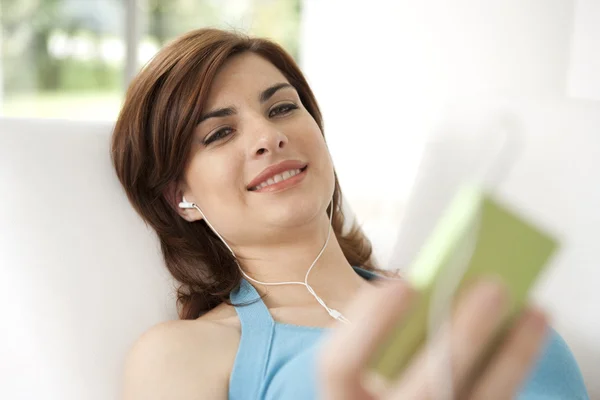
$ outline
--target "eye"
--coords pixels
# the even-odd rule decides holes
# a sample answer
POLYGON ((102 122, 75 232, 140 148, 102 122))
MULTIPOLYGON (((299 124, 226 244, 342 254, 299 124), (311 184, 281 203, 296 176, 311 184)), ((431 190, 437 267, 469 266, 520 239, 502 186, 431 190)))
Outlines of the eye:
POLYGON ((221 140, 233 133, 233 129, 229 127, 225 127, 220 129, 213 134, 208 136, 204 141, 204 145, 208 145, 213 142, 216 141, 221 140))
POLYGON ((296 109, 298 109, 298 106, 292 103, 285 103, 287 104, 282 104, 277 106, 273 108, 269 111, 269 116, 270 118, 275 117, 281 115, 285 115, 296 109))

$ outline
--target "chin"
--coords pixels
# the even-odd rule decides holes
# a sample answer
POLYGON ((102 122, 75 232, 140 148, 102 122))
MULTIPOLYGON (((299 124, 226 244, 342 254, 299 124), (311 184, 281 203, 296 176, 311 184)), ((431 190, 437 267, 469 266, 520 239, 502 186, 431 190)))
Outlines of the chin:
POLYGON ((297 198, 293 201, 283 201, 278 204, 271 205, 265 215, 271 225, 293 228, 302 226, 318 220, 319 216, 325 211, 328 205, 323 199, 312 198, 300 199, 297 198))

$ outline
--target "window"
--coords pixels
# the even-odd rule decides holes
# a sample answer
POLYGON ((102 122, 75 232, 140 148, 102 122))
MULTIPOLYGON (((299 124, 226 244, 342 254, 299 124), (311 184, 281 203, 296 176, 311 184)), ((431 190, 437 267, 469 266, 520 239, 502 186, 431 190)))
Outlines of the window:
POLYGON ((116 115, 122 92, 123 63, 125 51, 123 36, 124 7, 120 1, 111 0, 0 0, 0 20, 2 28, 1 45, 1 111, 3 116, 32 117, 53 117, 87 119, 109 118, 116 115))
POLYGON ((96 120, 116 120, 127 82, 158 50, 164 43, 189 30, 209 26, 230 28, 271 38, 282 44, 289 51, 297 57, 301 0, 278 1, 273 0, 0 0, 0 115, 12 117, 39 117, 96 120))

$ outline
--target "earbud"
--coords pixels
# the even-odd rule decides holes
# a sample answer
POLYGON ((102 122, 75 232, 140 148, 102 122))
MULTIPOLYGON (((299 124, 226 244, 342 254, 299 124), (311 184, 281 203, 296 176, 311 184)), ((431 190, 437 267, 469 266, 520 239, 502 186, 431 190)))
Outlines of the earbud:
POLYGON ((190 202, 186 201, 185 197, 181 197, 183 201, 179 203, 179 207, 183 209, 191 209, 195 208, 195 204, 190 202))

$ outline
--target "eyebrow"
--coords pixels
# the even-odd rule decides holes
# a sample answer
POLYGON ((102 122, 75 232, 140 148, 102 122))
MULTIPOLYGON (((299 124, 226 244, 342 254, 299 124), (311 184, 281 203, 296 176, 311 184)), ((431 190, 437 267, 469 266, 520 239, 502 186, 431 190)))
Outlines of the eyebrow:
POLYGON ((234 115, 234 114, 238 113, 234 107, 225 107, 227 108, 222 108, 214 110, 203 115, 200 119, 199 123, 201 123, 208 119, 212 118, 216 118, 234 115))
MULTIPOLYGON (((201 116, 199 124, 211 118, 219 118, 234 115, 238 112, 235 107, 229 106, 231 107, 220 108, 209 112, 201 116)), ((259 96, 259 100, 261 104, 267 101, 278 91, 285 88, 294 88, 291 84, 287 83, 278 83, 273 85, 261 92, 259 96)))
POLYGON ((286 83, 279 83, 270 87, 265 90, 260 94, 259 99, 260 103, 263 103, 269 100, 275 93, 281 89, 286 88, 293 88, 292 84, 286 83))

